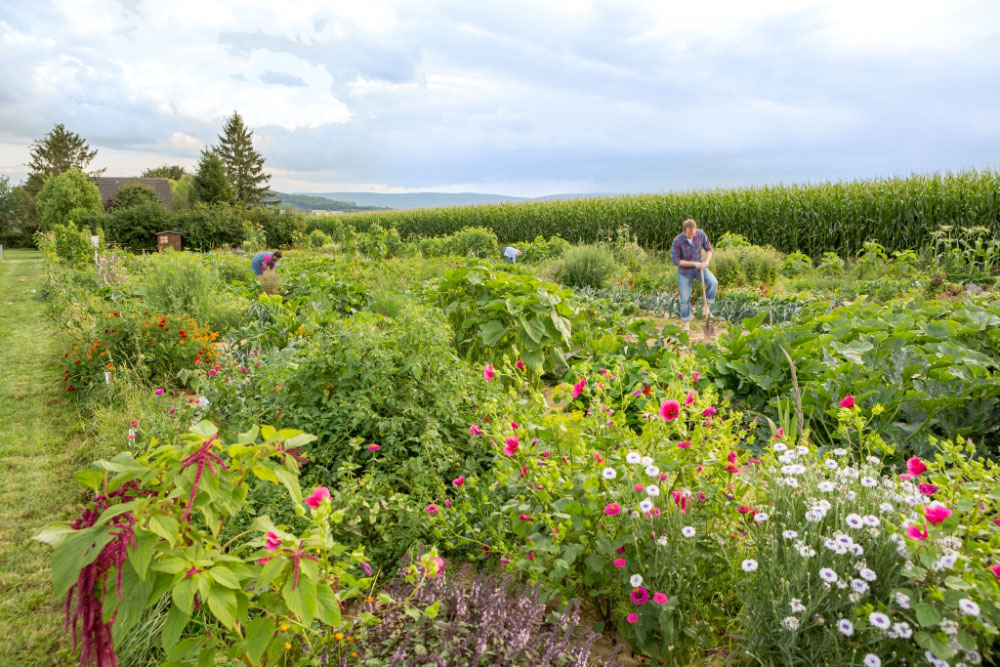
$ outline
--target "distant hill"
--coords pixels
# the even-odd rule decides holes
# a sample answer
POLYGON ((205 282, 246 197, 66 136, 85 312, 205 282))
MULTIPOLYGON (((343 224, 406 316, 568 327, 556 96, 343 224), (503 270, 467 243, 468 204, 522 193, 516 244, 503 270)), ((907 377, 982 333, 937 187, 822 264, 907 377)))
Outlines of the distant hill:
POLYGON ((347 201, 321 196, 297 194, 290 194, 272 191, 270 195, 277 200, 282 208, 292 208, 309 212, 313 211, 350 212, 377 210, 383 210, 382 207, 367 205, 358 206, 354 201, 347 201))
POLYGON ((433 207, 512 202, 519 202, 606 196, 598 193, 582 194, 559 194, 533 198, 529 198, 481 193, 447 193, 425 192, 400 193, 346 192, 334 192, 330 193, 308 193, 292 195, 279 195, 283 197, 306 198, 311 202, 320 199, 334 200, 343 203, 353 203, 357 208, 352 210, 372 210, 359 207, 373 207, 397 209, 428 208, 433 207))

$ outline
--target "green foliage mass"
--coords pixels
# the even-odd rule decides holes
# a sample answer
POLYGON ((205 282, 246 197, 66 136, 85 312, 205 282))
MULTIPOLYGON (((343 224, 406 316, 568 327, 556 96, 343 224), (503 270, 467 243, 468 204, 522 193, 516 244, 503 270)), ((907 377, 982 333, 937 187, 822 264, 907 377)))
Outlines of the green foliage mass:
POLYGON ((78 220, 81 216, 91 213, 103 212, 104 208, 98 188, 89 179, 85 174, 77 169, 71 169, 61 174, 48 178, 38 194, 37 199, 43 228, 78 220))

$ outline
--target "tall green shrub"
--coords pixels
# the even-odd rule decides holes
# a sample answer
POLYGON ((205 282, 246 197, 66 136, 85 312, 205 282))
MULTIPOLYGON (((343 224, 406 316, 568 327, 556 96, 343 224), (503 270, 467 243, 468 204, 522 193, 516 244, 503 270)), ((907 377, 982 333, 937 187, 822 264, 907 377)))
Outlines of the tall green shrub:
POLYGON ((43 229, 72 220, 77 221, 85 214, 103 212, 104 208, 98 188, 91 182, 87 176, 77 169, 70 169, 57 176, 48 177, 37 196, 37 203, 41 218, 43 229))
POLYGON ((573 247, 564 253, 559 274, 559 278, 562 283, 575 287, 589 287, 598 288, 603 287, 615 268, 614 256, 611 250, 604 246, 595 244, 573 247))

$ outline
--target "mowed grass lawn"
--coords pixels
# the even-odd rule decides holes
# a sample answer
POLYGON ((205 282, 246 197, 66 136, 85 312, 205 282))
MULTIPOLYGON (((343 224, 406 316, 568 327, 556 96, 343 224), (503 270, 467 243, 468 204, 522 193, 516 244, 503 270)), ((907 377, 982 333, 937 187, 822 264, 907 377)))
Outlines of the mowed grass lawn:
POLYGON ((76 456, 83 443, 83 428, 76 408, 61 386, 62 358, 55 333, 45 316, 45 304, 38 299, 44 283, 44 266, 38 251, 6 251, 0 265, 0 665, 69 665, 75 662, 69 651, 70 643, 63 632, 63 602, 53 598, 49 565, 50 548, 29 538, 50 521, 68 519, 78 513, 77 506, 83 498, 71 478, 81 463, 76 456))

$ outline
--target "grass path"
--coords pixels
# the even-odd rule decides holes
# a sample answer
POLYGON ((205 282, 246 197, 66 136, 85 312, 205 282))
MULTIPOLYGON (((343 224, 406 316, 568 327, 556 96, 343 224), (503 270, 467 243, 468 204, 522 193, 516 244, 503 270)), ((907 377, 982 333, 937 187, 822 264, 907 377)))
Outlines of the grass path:
POLYGON ((45 276, 41 254, 33 251, 6 251, 0 266, 0 665, 74 665, 63 629, 63 604, 53 598, 49 565, 49 546, 31 541, 30 537, 50 521, 70 518, 80 498, 72 482, 72 474, 79 466, 76 455, 84 436, 78 412, 61 387, 61 354, 54 330, 46 318, 44 303, 38 300, 45 276))

